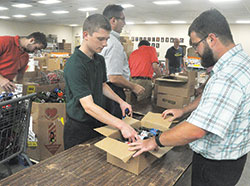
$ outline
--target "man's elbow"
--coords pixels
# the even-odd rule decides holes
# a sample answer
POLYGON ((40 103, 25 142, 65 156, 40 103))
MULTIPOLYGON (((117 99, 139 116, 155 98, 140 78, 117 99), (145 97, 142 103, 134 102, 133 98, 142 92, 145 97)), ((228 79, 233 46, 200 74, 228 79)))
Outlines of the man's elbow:
POLYGON ((202 129, 196 131, 194 131, 192 135, 192 137, 195 141, 196 140, 203 138, 206 134, 206 131, 202 129))

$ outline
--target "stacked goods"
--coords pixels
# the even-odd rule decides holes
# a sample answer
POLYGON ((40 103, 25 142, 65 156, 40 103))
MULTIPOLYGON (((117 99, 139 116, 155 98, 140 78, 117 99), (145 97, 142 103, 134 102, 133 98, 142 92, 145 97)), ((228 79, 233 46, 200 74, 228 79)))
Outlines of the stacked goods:
POLYGON ((190 101, 190 97, 194 95, 195 89, 197 72, 193 71, 189 71, 191 72, 187 72, 187 74, 178 75, 174 75, 156 79, 156 82, 158 86, 157 95, 157 106, 158 106, 165 108, 181 108, 185 105, 187 105, 190 101))

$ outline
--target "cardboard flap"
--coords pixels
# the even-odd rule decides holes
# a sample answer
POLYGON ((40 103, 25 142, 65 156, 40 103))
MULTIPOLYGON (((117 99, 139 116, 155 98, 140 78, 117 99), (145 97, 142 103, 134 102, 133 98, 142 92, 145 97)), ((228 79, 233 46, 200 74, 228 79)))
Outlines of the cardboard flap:
POLYGON ((135 118, 129 117, 128 116, 124 118, 123 121, 128 124, 131 125, 139 121, 140 120, 133 119, 135 118))
POLYGON ((104 139, 96 143, 95 142, 95 146, 118 158, 122 160, 125 163, 130 159, 135 152, 136 151, 130 151, 128 150, 128 146, 127 144, 111 138, 108 137, 104 139))
POLYGON ((157 78, 157 81, 167 82, 174 83, 184 83, 188 82, 188 78, 187 76, 183 76, 180 75, 176 76, 170 76, 161 78, 157 78))
MULTIPOLYGON (((94 130, 101 134, 105 136, 109 136, 115 132, 119 130, 115 128, 110 126, 105 126, 103 127, 95 128, 94 130)), ((127 117, 123 119, 124 122, 130 125, 132 125, 140 121, 130 117, 127 117)))
POLYGON ((117 129, 110 126, 106 126, 102 127, 96 128, 94 130, 101 134, 105 136, 109 136, 115 132, 117 131, 117 129))
POLYGON ((163 114, 157 113, 148 112, 143 118, 141 121, 142 122, 142 126, 149 128, 154 128, 158 129, 162 131, 166 131, 170 126, 172 122, 169 122, 168 120, 168 116, 165 120, 161 115, 163 114))
POLYGON ((159 148, 158 151, 149 151, 149 153, 150 153, 155 156, 155 157, 160 158, 170 150, 174 147, 162 147, 164 148, 159 148))

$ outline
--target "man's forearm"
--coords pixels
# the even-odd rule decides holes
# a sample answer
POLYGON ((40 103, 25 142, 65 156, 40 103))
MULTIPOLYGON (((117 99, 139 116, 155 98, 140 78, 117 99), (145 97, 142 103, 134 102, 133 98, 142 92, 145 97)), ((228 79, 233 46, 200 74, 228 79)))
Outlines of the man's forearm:
POLYGON ((121 87, 122 88, 127 88, 133 90, 135 85, 133 85, 135 84, 131 82, 126 79, 121 75, 110 75, 109 78, 110 82, 116 85, 117 86, 121 87))
POLYGON ((206 133, 206 131, 196 126, 185 121, 184 121, 171 129, 163 133, 162 134, 160 137, 160 142, 165 146, 179 146, 187 144, 195 140, 202 138, 206 133))
POLYGON ((121 120, 115 117, 109 113, 99 106, 94 103, 92 97, 90 98, 92 99, 88 99, 84 98, 80 99, 80 102, 85 111, 94 118, 103 123, 119 129, 119 131, 122 127, 121 120))
POLYGON ((122 102, 120 101, 124 101, 109 87, 106 83, 103 83, 103 94, 110 99, 115 101, 119 104, 122 102))
POLYGON ((182 110, 184 114, 189 113, 196 109, 198 107, 201 97, 201 95, 199 95, 193 102, 182 108, 182 110))

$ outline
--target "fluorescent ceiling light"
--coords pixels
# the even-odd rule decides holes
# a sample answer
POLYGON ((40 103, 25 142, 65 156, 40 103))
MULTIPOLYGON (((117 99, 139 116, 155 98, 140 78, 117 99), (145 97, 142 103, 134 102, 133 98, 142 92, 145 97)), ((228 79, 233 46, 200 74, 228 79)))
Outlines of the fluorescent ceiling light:
POLYGON ((156 21, 146 21, 143 23, 148 24, 158 24, 158 22, 156 21))
POLYGON ((75 27, 76 26, 80 26, 77 24, 70 24, 69 26, 75 27))
POLYGON ((11 6, 18 8, 25 8, 32 7, 32 5, 28 4, 14 4, 11 6))
POLYGON ((153 1, 154 4, 161 5, 171 5, 178 4, 182 3, 178 0, 172 0, 168 1, 153 1))
POLYGON ((10 19, 10 17, 6 16, 0 16, 0 19, 10 19))
POLYGON ((80 26, 78 24, 70 24, 69 26, 73 27, 80 26))
POLYGON ((6 7, 1 7, 0 5, 0 10, 8 10, 8 8, 6 7))
POLYGON ((77 10, 87 12, 90 11, 95 11, 99 9, 92 7, 88 7, 86 8, 81 8, 77 10))
POLYGON ((134 5, 130 4, 122 4, 120 5, 124 8, 127 8, 134 7, 134 5))
POLYGON ((236 21, 236 23, 243 24, 250 24, 250 20, 240 20, 236 21))
POLYGON ((217 3, 230 2, 237 2, 242 0, 209 0, 210 2, 217 3))
POLYGON ((70 12, 68 11, 60 10, 62 11, 52 11, 52 13, 57 14, 65 14, 70 12))
POLYGON ((188 22, 184 21, 171 21, 171 23, 176 24, 184 24, 188 22))
POLYGON ((45 4, 54 4, 62 2, 59 0, 40 0, 42 1, 38 1, 38 3, 45 4))
POLYGON ((36 16, 45 16, 47 14, 43 13, 32 13, 29 15, 36 16))
POLYGON ((128 25, 131 25, 136 24, 134 22, 130 21, 126 21, 127 26, 128 25))
POLYGON ((18 14, 20 15, 13 15, 13 17, 18 18, 23 18, 28 16, 24 15, 18 14))

